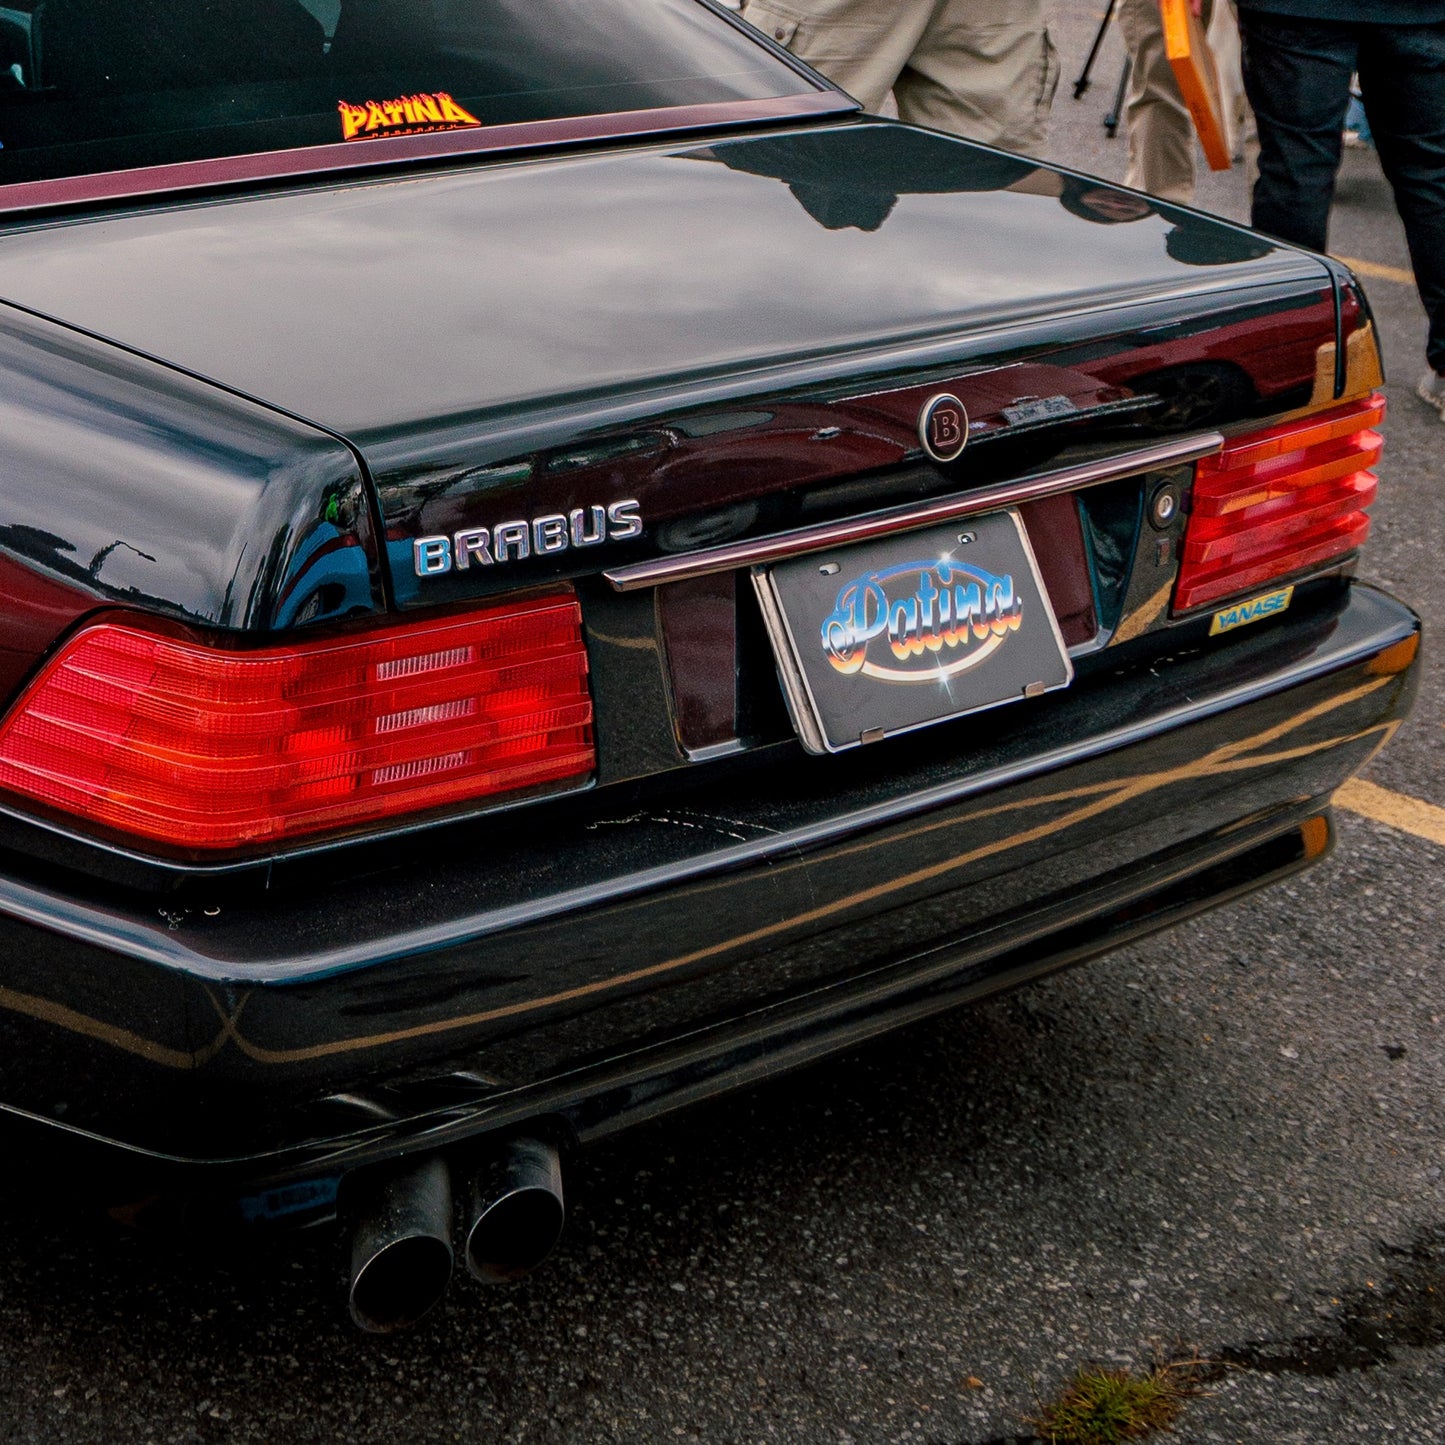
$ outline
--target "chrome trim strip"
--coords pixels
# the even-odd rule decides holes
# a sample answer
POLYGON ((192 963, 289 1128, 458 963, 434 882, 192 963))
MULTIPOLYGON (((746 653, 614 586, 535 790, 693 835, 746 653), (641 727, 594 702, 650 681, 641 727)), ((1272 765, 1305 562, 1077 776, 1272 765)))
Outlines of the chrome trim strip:
POLYGON ((617 568, 602 574, 616 591, 625 592, 730 571, 1008 507, 1060 493, 1089 487, 1158 469, 1193 462, 1219 452, 1225 443, 1222 434, 1210 432, 1159 444, 1110 458, 1103 458, 1026 479, 851 518, 617 568))

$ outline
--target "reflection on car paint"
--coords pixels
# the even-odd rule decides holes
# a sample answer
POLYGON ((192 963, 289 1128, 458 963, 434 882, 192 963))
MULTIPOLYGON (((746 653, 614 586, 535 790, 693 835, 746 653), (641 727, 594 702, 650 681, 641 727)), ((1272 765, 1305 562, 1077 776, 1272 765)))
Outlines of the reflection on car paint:
MULTIPOLYGON (((192 1071, 204 1068, 229 1045, 254 1062, 270 1066, 296 1064, 496 1023, 621 989, 772 940, 800 928, 826 923, 856 908, 958 872, 974 864, 1088 822, 1137 799, 1222 772, 1243 773, 1376 737, 1382 747, 1400 726, 1399 719, 1378 722, 1346 734, 1265 751, 1310 724, 1366 698, 1395 682, 1393 674, 1371 677, 1249 737, 1217 746, 1207 753, 1167 769, 1116 778, 915 825, 889 840, 893 843, 1007 814, 1066 805, 1066 811, 902 875, 885 875, 865 888, 827 901, 806 910, 646 966, 604 976, 547 995, 382 1032, 277 1048, 249 1038, 241 1023, 253 991, 204 989, 220 1025, 207 1043, 189 1050, 164 1045, 45 998, 0 987, 0 1009, 42 1020, 174 1070, 192 1071)), ((836 860, 857 852, 876 853, 879 845, 866 840, 841 846, 829 855, 836 860)), ((775 863, 774 868, 789 871, 813 866, 797 859, 775 863)))

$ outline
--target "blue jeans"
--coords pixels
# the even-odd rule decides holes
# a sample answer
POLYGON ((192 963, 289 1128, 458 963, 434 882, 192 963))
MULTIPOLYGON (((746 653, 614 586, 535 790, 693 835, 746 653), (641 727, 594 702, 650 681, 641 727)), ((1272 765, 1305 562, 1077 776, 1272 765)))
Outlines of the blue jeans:
POLYGON ((1284 240, 1324 251, 1352 72, 1357 72, 1373 138, 1405 228, 1419 291, 1429 319, 1428 360, 1437 371, 1445 372, 1445 24, 1398 25, 1308 20, 1259 12, 1245 6, 1239 10, 1246 92, 1256 115, 1260 144, 1260 175, 1253 195, 1252 222, 1256 228, 1284 240))

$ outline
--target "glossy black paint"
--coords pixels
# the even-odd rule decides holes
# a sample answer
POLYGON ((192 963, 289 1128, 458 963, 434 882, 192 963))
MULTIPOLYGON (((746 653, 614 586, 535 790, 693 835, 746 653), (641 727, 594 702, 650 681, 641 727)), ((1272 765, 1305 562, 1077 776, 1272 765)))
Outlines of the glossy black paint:
MULTIPOLYGON (((8 299, 0 430, 12 463, 0 476, 0 559, 74 587, 78 604, 122 602, 242 633, 451 602, 564 576, 583 587, 599 712, 600 784, 686 767, 691 757, 785 737, 766 647, 747 604, 732 619, 737 646, 663 651, 652 604, 604 601, 588 580, 601 566, 948 491, 1147 438, 1276 413, 1334 383, 1338 304, 1325 263, 1238 229, 1047 167, 892 123, 843 119, 700 144, 680 141, 194 200, 0 227, 0 295, 8 299), (646 527, 642 539, 421 580, 411 568, 411 538, 637 497, 646 527), (974 427, 962 459, 943 468, 922 457, 916 433, 919 406, 942 385, 965 398, 974 427), (682 720, 721 670, 738 673, 734 719, 682 720), (1029 415, 1038 397, 1061 404, 1063 415, 1029 415)), ((1082 506, 1105 643, 1118 620, 1139 512, 1137 487, 1082 506)), ((0 807, 0 839, 63 861, 88 852, 52 829, 36 835, 0 807)), ((120 851, 89 860, 119 880, 165 882, 120 851)), ((31 671, 59 630, 15 651, 10 677, 31 671)))
POLYGON ((0 1092, 10 1107, 51 1118, 142 1151, 234 1163, 243 1178, 299 1177, 325 1163, 353 1164, 445 1123, 453 1141, 530 1108, 576 1107, 629 1071, 666 1093, 664 1059, 683 1040, 695 1060, 751 1031, 758 1051, 801 1008, 823 1029, 870 990, 905 990, 923 974, 944 981, 963 960, 979 990, 1027 938, 1111 917, 1122 897, 1151 892, 1161 869, 1176 881, 1327 809, 1330 792, 1385 740, 1409 704, 1415 676, 1398 651, 1417 637, 1417 619, 1380 593, 1339 583, 1290 622, 1252 628, 1223 646, 1139 663, 1014 711, 1007 726, 970 718, 856 754, 842 778, 833 758, 720 769, 663 798, 574 800, 570 814, 498 838, 483 827, 359 877, 278 879, 264 898, 164 909, 16 873, 0 881, 0 944, 9 963, 0 1009, 0 1092), (396 1117, 378 1130, 376 1107, 396 1117))
MULTIPOLYGON (((1161 429, 1148 406, 1174 380, 1197 395, 1202 367, 1219 391, 1211 424, 1307 399, 1334 302, 1330 274, 1319 260, 1225 224, 1047 167, 892 123, 840 121, 777 133, 458 167, 9 226, 0 236, 0 296, 121 342, 348 438, 367 460, 385 522, 390 580, 403 607, 453 601, 535 579, 592 572, 600 558, 571 556, 419 580, 412 569, 411 538, 640 496, 651 546, 676 546, 671 531, 717 509, 739 509, 721 524, 754 530, 809 502, 805 489, 920 460, 915 421, 927 387, 944 383, 963 394, 977 427, 957 473, 973 476, 985 449, 1042 448, 1135 425, 1161 429), (1076 409, 1070 424, 1044 427, 1005 414, 1022 398, 1057 395, 1076 409)), ((1175 414, 1169 427, 1203 423, 1175 414)))
POLYGON ((564 416, 661 387, 774 366, 818 371, 826 361, 865 347, 872 352, 1023 320, 1176 298, 1213 311, 1209 296, 1271 281, 1328 285, 1322 262, 1236 228, 945 137, 882 123, 857 123, 701 146, 642 146, 150 208, 76 223, 15 225, 0 240, 0 281, 6 298, 93 329, 349 435, 365 450, 379 479, 460 444, 473 466, 511 457, 497 446, 519 433, 561 443, 564 416), (877 226, 820 222, 796 196, 815 172, 858 175, 899 198, 877 226), (1099 206, 1116 196, 1135 204, 1128 222, 1088 210, 1078 196, 1099 206), (1191 237, 1189 260, 1178 260, 1180 235, 1191 237))
POLYGON ((0 638, 12 686, 78 616, 115 605, 163 613, 243 646, 250 634, 468 600, 556 575, 574 577, 584 617, 599 735, 597 786, 568 797, 213 869, 106 850, 0 808, 0 1106, 138 1154, 219 1166, 232 1183, 304 1182, 411 1147, 448 1145, 543 1113, 582 1138, 953 999, 1004 986, 1304 862, 1300 831, 1409 707, 1414 615, 1337 575, 1303 580, 1285 617, 1210 643, 1205 619, 1167 616, 1184 509, 1160 532, 1144 523, 1146 499, 1162 484, 1188 497, 1188 468, 1096 487, 1048 521, 1078 679, 1068 691, 833 759, 805 759, 792 736, 748 587, 715 585, 690 596, 616 595, 598 574, 613 563, 842 516, 1210 428, 1234 429, 1370 385, 1350 370, 1369 321, 1349 278, 1315 257, 1083 178, 886 122, 827 120, 807 128, 413 171, 0 226, 0 591, 27 598, 26 627, 0 638), (641 502, 644 536, 553 559, 418 579, 410 539, 622 498, 641 502), (920 405, 940 388, 964 399, 975 429, 957 464, 929 463, 916 438, 920 405))
POLYGON ((356 458, 347 446, 317 429, 49 320, 6 307, 0 314, 0 451, 6 459, 0 484, 0 550, 44 578, 89 597, 93 606, 126 605, 236 632, 257 632, 375 612, 384 606, 370 504, 356 458))

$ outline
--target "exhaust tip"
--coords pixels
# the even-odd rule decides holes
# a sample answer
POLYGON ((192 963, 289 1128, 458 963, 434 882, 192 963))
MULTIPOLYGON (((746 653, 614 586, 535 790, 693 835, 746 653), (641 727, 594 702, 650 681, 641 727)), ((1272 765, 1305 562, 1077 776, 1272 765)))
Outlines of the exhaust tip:
POLYGON ((371 1333, 389 1333, 413 1326, 443 1298, 454 1265, 451 1240, 452 1196, 450 1177, 445 1161, 434 1156, 365 1181, 357 1201, 351 1250, 350 1313, 357 1327, 371 1333))
POLYGON ((542 1263, 558 1243, 566 1220, 559 1156, 553 1146, 534 1139, 517 1139, 478 1173, 473 1186, 473 1205, 464 1248, 468 1271, 483 1283, 511 1283, 521 1278, 542 1263))
POLYGON ((354 1273, 349 1299, 351 1316, 358 1327, 370 1333, 389 1333, 413 1326, 441 1300, 449 1282, 453 1261, 452 1250, 445 1242, 426 1235, 415 1235, 396 1241, 371 1254, 354 1273))

